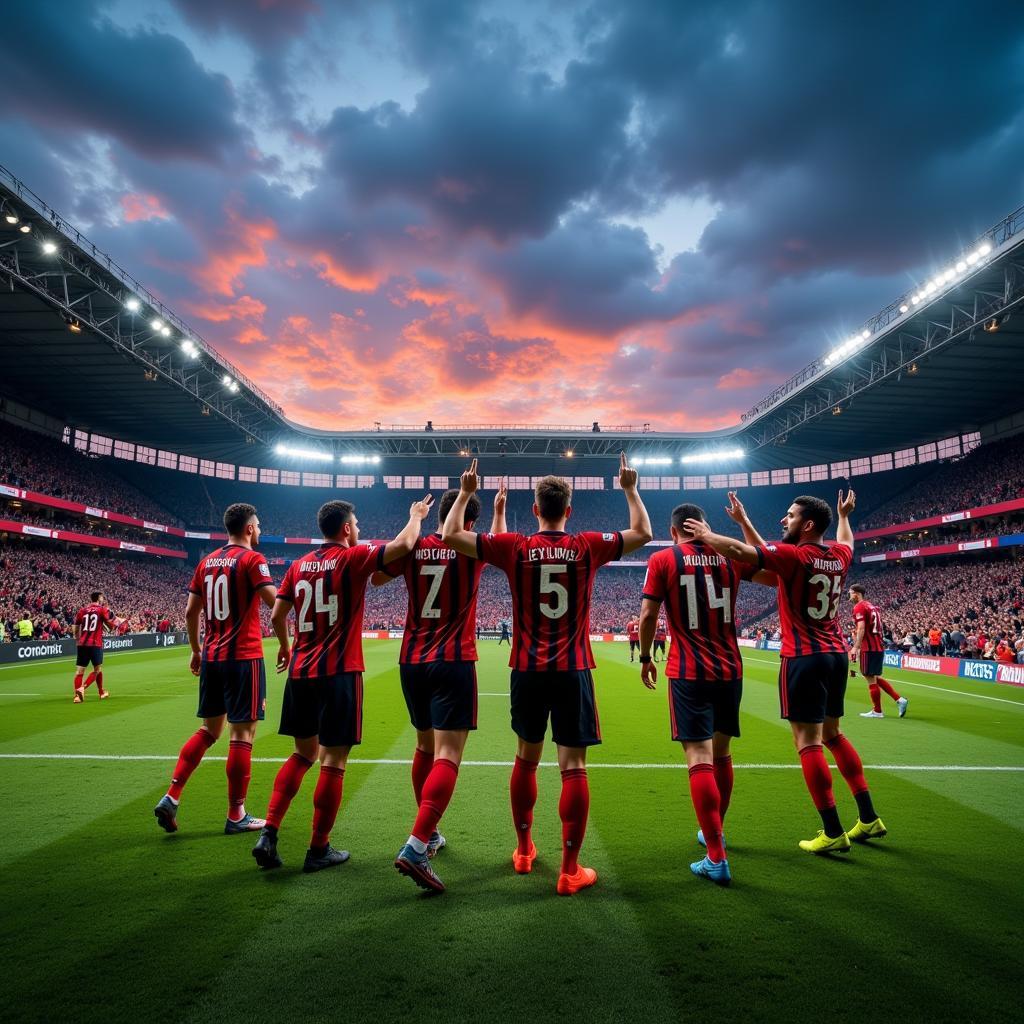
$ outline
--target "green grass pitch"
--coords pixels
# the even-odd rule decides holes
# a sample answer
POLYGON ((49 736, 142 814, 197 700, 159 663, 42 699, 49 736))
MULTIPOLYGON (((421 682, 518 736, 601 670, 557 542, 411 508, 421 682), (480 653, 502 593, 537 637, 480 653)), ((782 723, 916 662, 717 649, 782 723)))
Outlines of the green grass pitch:
MULTIPOLYGON (((555 895, 559 842, 557 769, 542 767, 535 833, 541 856, 531 877, 512 873, 507 766, 466 764, 442 827, 450 844, 434 863, 449 893, 429 898, 396 873, 391 862, 415 815, 407 765, 414 744, 397 681, 397 642, 367 642, 364 743, 353 752, 334 843, 353 852, 348 865, 316 875, 301 875, 315 775, 309 775, 281 831, 284 869, 261 875, 249 854, 255 836, 223 836, 226 738, 213 749, 184 792, 177 835, 165 836, 151 816, 181 744, 195 727, 195 685, 181 649, 109 656, 104 668, 112 699, 73 706, 69 660, 0 669, 0 849, 4 1002, 12 1021, 502 1021, 865 1020, 992 1021, 1016 1016, 1022 976, 1021 834, 1024 820, 1024 692, 1008 687, 893 671, 890 676, 911 700, 906 720, 887 700, 885 721, 857 718, 869 705, 862 680, 851 680, 846 727, 869 768, 868 777, 890 837, 843 859, 817 859, 795 848, 818 827, 785 724, 777 719, 775 656, 749 651, 733 804, 725 823, 734 882, 726 891, 690 876, 688 862, 700 856, 680 749, 670 742, 664 680, 653 695, 642 688, 624 645, 598 645, 597 683, 605 743, 592 752, 590 821, 582 861, 600 872, 597 887, 571 899, 555 895)), ((469 762, 511 762, 515 744, 508 725, 506 650, 486 642, 480 665, 480 728, 466 748, 469 762)), ((264 814, 276 767, 291 745, 275 733, 283 679, 270 673, 267 719, 257 737, 249 810, 264 814)), ((841 813, 852 823, 855 803, 834 772, 841 813)))

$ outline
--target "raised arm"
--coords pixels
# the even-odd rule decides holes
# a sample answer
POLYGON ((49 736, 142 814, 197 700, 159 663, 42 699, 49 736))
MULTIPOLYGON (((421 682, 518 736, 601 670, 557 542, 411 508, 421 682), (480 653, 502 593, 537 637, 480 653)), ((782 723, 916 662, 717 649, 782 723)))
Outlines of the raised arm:
POLYGON ((432 495, 427 494, 423 500, 412 503, 410 507, 409 519, 406 525, 396 538, 385 545, 383 556, 383 563, 388 564, 410 553, 413 549, 420 536, 423 521, 431 511, 433 500, 432 495))
POLYGON ((502 477, 499 484, 499 488, 494 499, 494 509, 490 531, 491 535, 507 533, 506 517, 505 513, 507 501, 507 477, 502 477))
POLYGON ((856 497, 854 490, 850 488, 845 494, 840 490, 838 494, 837 505, 838 518, 837 533, 837 542, 854 550, 854 534, 849 519, 849 515, 855 509, 856 497))
POLYGON ((707 544, 720 554, 732 560, 752 564, 758 564, 759 560, 755 546, 727 537, 713 533, 707 523, 700 520, 687 519, 683 528, 696 539, 707 544))
POLYGON ((622 533, 624 554, 639 549, 653 539, 653 533, 649 516, 637 490, 638 476, 637 470, 628 466, 624 451, 620 455, 620 486, 626 498, 630 516, 630 527, 622 533))
POLYGON ((459 552, 473 558, 477 558, 477 534, 464 528, 465 512, 469 499, 478 488, 477 461, 474 457, 469 467, 460 477, 460 491, 442 526, 442 538, 444 542, 459 552))
POLYGON ((764 544, 764 540, 753 525, 742 503, 735 492, 729 490, 728 495, 730 503, 725 510, 730 519, 740 526, 746 544, 760 546, 764 544))

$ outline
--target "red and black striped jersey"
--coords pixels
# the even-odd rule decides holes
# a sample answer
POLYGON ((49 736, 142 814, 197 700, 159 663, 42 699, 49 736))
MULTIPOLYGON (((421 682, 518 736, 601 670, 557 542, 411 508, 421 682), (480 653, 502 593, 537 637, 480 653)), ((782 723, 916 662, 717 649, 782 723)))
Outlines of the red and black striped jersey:
MULTIPOLYGON (((884 647, 882 631, 882 621, 880 613, 876 606, 865 600, 861 600, 853 608, 854 619, 856 624, 864 623, 865 627, 863 641, 859 650, 869 652, 878 652, 883 651, 884 647)), ((856 629, 853 635, 856 639, 856 629)))
POLYGON ((596 571, 600 566, 621 556, 624 542, 621 533, 586 532, 574 535, 555 531, 543 531, 529 536, 513 533, 495 535, 477 534, 478 558, 501 569, 508 575, 513 602, 513 640, 509 666, 521 671, 562 671, 592 669, 595 665, 590 645, 590 598, 596 571))
POLYGON ((824 652, 847 653, 847 647, 841 632, 837 616, 845 578, 853 559, 852 549, 844 544, 787 543, 777 542, 757 547, 759 566, 776 573, 783 657, 795 657, 824 652))
POLYGON ((732 562, 701 542, 693 541, 674 545, 659 551, 650 558, 643 588, 643 598, 665 603, 667 627, 673 639, 666 666, 668 678, 702 681, 733 681, 742 677, 742 665, 735 629, 735 608, 740 582, 751 578, 758 571, 756 566, 732 562))
POLYGON ((75 624, 79 626, 78 645, 83 646, 102 646, 103 642, 104 625, 113 625, 115 617, 108 607, 95 603, 90 603, 79 610, 75 619, 75 624))
POLYGON ((442 541, 439 533, 419 538, 413 552, 382 570, 391 577, 404 576, 408 593, 408 604, 404 635, 399 659, 402 665, 440 661, 477 661, 475 636, 477 592, 481 575, 485 567, 482 562, 458 553, 442 541))
POLYGON ((667 626, 663 623, 659 621, 656 626, 655 637, 655 641, 660 642, 666 641, 668 636, 667 626))
POLYGON ((373 573, 383 567, 384 545, 362 544, 347 546, 325 542, 322 546, 295 560, 287 570, 277 595, 279 599, 293 604, 296 617, 293 652, 289 672, 291 678, 310 678, 364 671, 362 632, 366 585, 373 573))
POLYGON ((247 660, 263 657, 258 590, 273 585, 268 564, 264 556, 249 548, 235 544, 227 544, 199 560, 188 591, 203 598, 205 625, 203 658, 210 661, 247 660))

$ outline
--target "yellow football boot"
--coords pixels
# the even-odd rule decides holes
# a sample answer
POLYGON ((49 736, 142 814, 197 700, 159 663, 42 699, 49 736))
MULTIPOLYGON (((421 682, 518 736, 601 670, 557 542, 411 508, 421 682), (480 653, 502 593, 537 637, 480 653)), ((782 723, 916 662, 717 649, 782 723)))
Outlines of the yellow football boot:
POLYGON ((883 837, 887 834, 887 830, 880 818, 876 818, 875 820, 869 823, 863 823, 858 819, 855 824, 847 833, 849 839, 855 842, 864 843, 871 839, 879 839, 883 837))
POLYGON ((849 853, 851 847, 850 840, 846 832, 837 837, 831 838, 825 835, 824 830, 819 830, 815 838, 810 840, 803 840, 798 843, 800 849, 815 854, 849 853))

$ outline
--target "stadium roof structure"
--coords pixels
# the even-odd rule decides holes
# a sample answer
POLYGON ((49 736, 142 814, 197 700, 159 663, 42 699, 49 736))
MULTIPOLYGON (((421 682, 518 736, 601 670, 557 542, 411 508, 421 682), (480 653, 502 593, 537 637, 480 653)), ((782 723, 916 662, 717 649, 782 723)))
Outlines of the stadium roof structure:
POLYGON ((607 458, 625 449, 632 457, 678 459, 689 454, 743 452, 752 468, 782 467, 889 451, 987 425, 1022 409, 1019 379, 1024 346, 1024 206, 1002 220, 917 292, 901 297, 870 319, 846 344, 809 365, 762 400, 733 427, 709 432, 662 432, 645 423, 634 425, 480 424, 411 426, 378 422, 362 430, 324 431, 291 422, 279 405, 200 337, 189 325, 4 168, 0 169, 0 394, 80 428, 146 445, 255 466, 280 464, 279 446, 330 454, 408 459, 467 456, 607 458))

